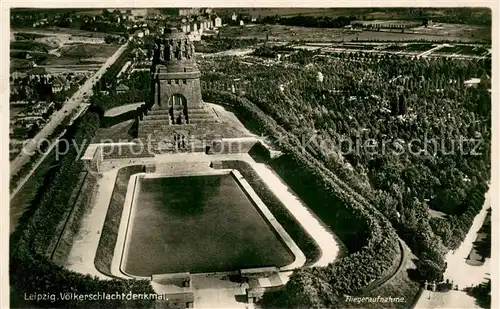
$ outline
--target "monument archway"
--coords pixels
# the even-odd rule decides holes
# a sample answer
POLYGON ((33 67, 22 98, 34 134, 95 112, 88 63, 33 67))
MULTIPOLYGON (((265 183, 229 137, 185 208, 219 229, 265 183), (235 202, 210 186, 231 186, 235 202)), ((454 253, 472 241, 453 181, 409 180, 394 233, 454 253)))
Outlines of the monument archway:
POLYGON ((171 119, 171 123, 176 124, 181 124, 188 123, 188 115, 187 100, 184 95, 178 93, 174 93, 169 99, 169 103, 168 103, 170 114, 171 119))

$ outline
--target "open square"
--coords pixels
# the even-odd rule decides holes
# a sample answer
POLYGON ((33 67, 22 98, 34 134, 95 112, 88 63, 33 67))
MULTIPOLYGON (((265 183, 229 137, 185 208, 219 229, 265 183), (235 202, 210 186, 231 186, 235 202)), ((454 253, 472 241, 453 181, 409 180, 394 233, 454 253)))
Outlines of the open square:
POLYGON ((231 271, 246 268, 273 266, 280 267, 293 262, 294 257, 261 215, 231 175, 220 175, 140 179, 136 191, 137 197, 129 230, 129 240, 128 252, 124 252, 126 259, 123 265, 125 273, 136 276, 149 276, 155 274, 185 272, 197 273, 204 272, 231 271))

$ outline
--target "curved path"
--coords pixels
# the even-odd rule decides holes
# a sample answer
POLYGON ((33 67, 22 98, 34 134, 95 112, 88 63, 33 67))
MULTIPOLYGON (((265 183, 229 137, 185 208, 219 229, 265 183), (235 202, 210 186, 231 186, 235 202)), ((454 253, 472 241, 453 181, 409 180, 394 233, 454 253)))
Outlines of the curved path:
POLYGON ((312 266, 326 266, 335 261, 343 250, 343 246, 330 229, 323 224, 317 217, 297 196, 275 172, 268 166, 261 163, 256 163, 249 155, 246 162, 250 164, 257 174, 265 181, 269 188, 302 226, 311 238, 315 240, 321 250, 321 256, 312 266))
POLYGON ((64 267, 75 272, 97 276, 101 279, 113 279, 108 276, 101 273, 95 268, 94 261, 97 249, 99 244, 101 233, 109 206, 112 193, 116 179, 118 170, 113 170, 103 173, 103 178, 98 180, 98 194, 94 205, 90 213, 83 218, 79 233, 72 247, 66 263, 64 267))
POLYGON ((136 109, 146 103, 144 102, 136 102, 138 103, 134 103, 118 106, 105 111, 104 116, 109 117, 113 117, 136 109))

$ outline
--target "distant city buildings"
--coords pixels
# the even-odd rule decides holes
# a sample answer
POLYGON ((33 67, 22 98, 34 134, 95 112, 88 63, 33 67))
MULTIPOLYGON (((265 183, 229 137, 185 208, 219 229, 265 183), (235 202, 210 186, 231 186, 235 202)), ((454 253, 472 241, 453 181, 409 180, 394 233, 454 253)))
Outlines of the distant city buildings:
POLYGON ((352 21, 351 24, 352 27, 369 28, 380 29, 384 28, 393 29, 402 29, 415 27, 422 26, 424 22, 397 20, 372 20, 370 21, 352 21))
POLYGON ((125 20, 130 20, 132 21, 141 20, 145 19, 148 13, 148 10, 146 9, 120 9, 120 12, 125 20))
POLYGON ((215 27, 222 27, 222 19, 220 17, 216 17, 215 20, 215 27))

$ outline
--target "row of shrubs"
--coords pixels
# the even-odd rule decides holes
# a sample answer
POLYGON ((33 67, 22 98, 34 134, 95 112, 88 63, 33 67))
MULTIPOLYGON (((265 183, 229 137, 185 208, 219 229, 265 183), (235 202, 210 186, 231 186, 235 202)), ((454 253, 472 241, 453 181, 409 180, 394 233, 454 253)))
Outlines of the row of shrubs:
POLYGON ((249 182, 258 195, 266 204, 277 220, 294 240, 306 257, 306 265, 311 264, 318 260, 321 254, 321 250, 311 237, 305 232, 301 225, 267 186, 249 164, 243 161, 222 161, 222 167, 226 169, 235 169, 241 172, 242 176, 249 182))
POLYGON ((58 265, 64 265, 68 257, 72 247, 72 245, 80 229, 82 222, 81 218, 92 208, 93 204, 92 203, 97 193, 97 189, 96 191, 99 175, 85 172, 82 177, 82 185, 80 190, 74 190, 76 196, 71 198, 74 199, 73 208, 70 212, 68 218, 65 222, 59 241, 56 245, 55 250, 52 255, 52 261, 58 265))
MULTIPOLYGON (((92 301, 66 300, 59 298, 60 293, 75 293, 81 295, 89 295, 97 293, 153 293, 150 283, 146 281, 130 280, 101 280, 96 277, 76 273, 54 264, 46 254, 47 247, 56 235, 54 227, 58 225, 69 207, 68 201, 78 180, 78 176, 83 170, 83 165, 74 146, 61 160, 55 170, 51 183, 42 194, 41 198, 36 200, 32 206, 35 210, 31 218, 17 229, 11 237, 10 258, 10 282, 15 295, 51 294, 56 295, 56 299, 35 301, 30 306, 57 308, 94 308, 98 303, 100 308, 149 308, 153 303, 149 300, 112 300, 92 301)), ((97 114, 89 112, 78 120, 67 132, 65 137, 80 147, 86 141, 91 140, 99 126, 99 118, 97 114)))
POLYGON ((356 194, 323 166, 318 160, 307 154, 295 137, 290 135, 271 118, 249 101, 226 92, 214 92, 206 91, 203 97, 213 102, 223 102, 233 106, 244 120, 251 119, 252 126, 271 136, 289 137, 280 141, 280 148, 285 154, 272 162, 273 168, 325 223, 329 225, 341 240, 345 243, 350 254, 327 267, 306 268, 294 273, 284 289, 277 293, 264 297, 264 306, 284 308, 331 308, 341 303, 345 294, 353 294, 370 283, 386 275, 400 252, 396 233, 390 224, 380 212, 367 203, 361 203, 355 198, 356 194))
POLYGON ((485 199, 485 195, 488 190, 488 186, 486 182, 482 182, 477 184, 470 192, 465 200, 467 204, 466 207, 466 211, 458 215, 449 215, 446 219, 442 218, 431 218, 430 223, 435 234, 441 237, 444 245, 451 249, 457 249, 461 243, 465 238, 476 216, 482 209, 485 199))

